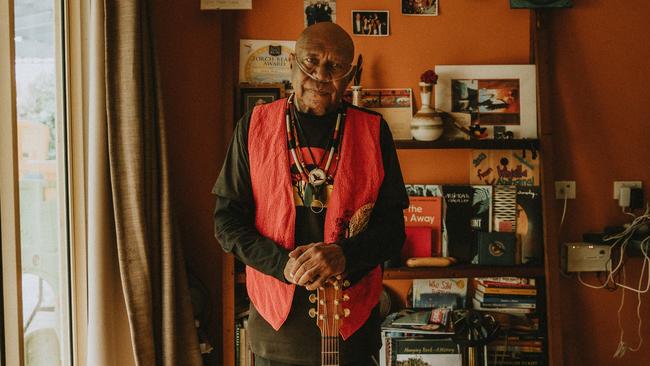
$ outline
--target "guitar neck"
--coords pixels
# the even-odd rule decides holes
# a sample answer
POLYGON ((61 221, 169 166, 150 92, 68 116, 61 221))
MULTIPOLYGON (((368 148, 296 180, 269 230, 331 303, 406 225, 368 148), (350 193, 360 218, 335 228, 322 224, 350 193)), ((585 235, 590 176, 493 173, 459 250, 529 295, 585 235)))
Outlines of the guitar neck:
POLYGON ((339 366, 339 340, 338 335, 334 336, 322 335, 321 338, 321 366, 339 366))

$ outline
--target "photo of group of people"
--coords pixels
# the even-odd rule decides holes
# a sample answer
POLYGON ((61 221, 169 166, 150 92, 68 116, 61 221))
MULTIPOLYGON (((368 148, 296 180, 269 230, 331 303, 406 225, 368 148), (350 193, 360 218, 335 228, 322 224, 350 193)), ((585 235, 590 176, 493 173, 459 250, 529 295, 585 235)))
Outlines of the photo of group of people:
POLYGON ((335 22, 336 8, 335 0, 304 0, 305 26, 309 26, 321 22, 335 22))
POLYGON ((402 0, 402 14, 409 15, 438 16, 438 0, 402 0))
POLYGON ((389 36, 389 12, 381 10, 352 10, 352 27, 354 35, 377 36, 389 36))

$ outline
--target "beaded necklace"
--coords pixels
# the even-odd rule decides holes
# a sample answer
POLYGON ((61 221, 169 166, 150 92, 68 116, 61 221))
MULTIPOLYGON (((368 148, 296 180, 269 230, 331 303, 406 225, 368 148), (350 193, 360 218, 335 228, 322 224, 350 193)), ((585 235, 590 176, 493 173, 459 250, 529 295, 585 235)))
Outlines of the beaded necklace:
POLYGON ((310 155, 315 168, 308 170, 300 148, 301 147, 298 135, 299 122, 294 102, 295 95, 293 93, 288 99, 288 105, 285 114, 288 147, 293 160, 293 163, 301 176, 301 180, 298 185, 298 193, 304 205, 308 205, 313 213, 319 213, 323 211, 324 205, 321 199, 322 189, 326 182, 333 181, 334 172, 330 173, 331 163, 335 157, 338 162, 342 122, 344 122, 346 115, 345 108, 339 108, 336 124, 333 130, 333 134, 328 143, 326 150, 329 150, 327 161, 324 168, 321 167, 325 154, 319 163, 316 161, 310 147, 305 139, 304 144, 310 155), (312 197, 311 202, 305 202, 305 189, 307 185, 312 193, 312 197))

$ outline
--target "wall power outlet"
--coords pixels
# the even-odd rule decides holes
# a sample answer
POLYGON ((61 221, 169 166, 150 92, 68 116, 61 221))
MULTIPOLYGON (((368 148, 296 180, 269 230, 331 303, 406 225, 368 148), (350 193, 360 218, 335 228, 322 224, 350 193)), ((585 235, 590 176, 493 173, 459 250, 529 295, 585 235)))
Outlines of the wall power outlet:
POLYGON ((576 199, 576 181, 556 181, 555 184, 556 199, 576 199))

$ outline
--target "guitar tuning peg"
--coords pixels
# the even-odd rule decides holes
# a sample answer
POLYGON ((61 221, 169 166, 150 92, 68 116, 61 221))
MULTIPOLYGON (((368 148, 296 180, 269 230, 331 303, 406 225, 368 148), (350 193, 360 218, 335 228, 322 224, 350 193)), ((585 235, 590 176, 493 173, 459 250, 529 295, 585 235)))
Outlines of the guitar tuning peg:
POLYGON ((310 308, 309 311, 309 315, 311 318, 315 318, 317 314, 316 310, 314 308, 310 308))
POLYGON ((314 294, 310 294, 308 300, 309 298, 310 303, 315 303, 317 300, 317 296, 314 294))
POLYGON ((342 298, 343 301, 349 301, 350 299, 349 295, 345 294, 344 294, 342 298))
POLYGON ((343 286, 347 288, 348 287, 350 287, 350 282, 349 280, 345 280, 343 283, 343 286))
POLYGON ((350 313, 350 310, 346 308, 347 309, 343 309, 344 318, 345 316, 346 318, 349 317, 350 313))

